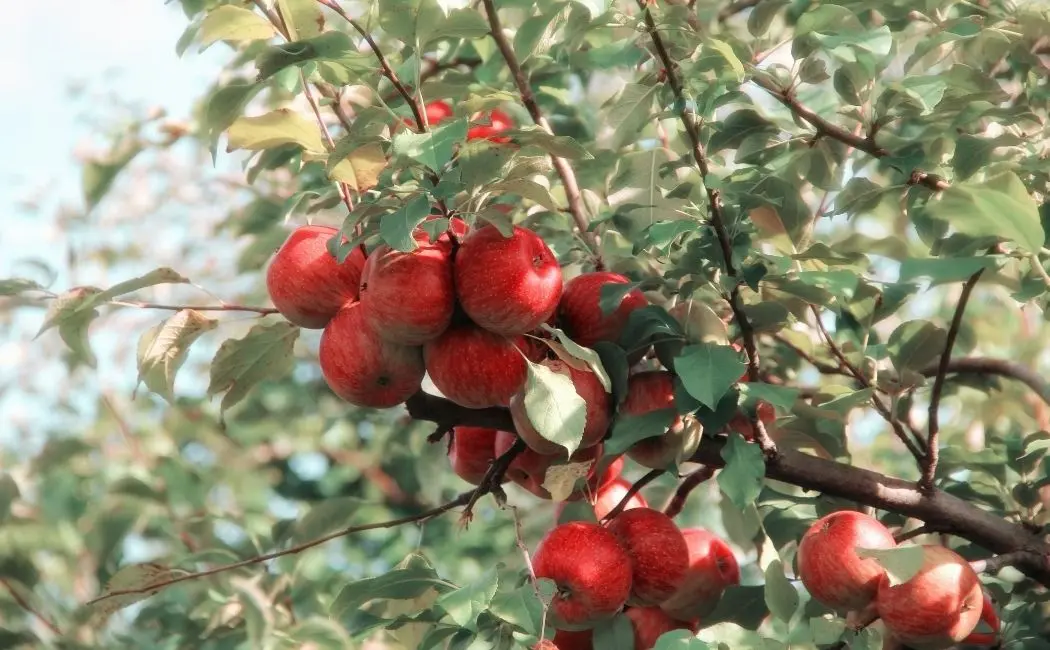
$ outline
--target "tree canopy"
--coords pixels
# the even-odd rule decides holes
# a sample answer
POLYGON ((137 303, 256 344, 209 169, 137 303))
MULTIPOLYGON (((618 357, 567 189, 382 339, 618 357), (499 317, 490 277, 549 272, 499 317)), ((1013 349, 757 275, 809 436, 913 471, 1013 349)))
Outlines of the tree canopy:
MULTIPOLYGON (((179 56, 221 48, 228 62, 188 116, 111 110, 109 148, 82 163, 83 204, 60 222, 79 234, 70 256, 24 262, 17 277, 0 279, 0 329, 20 363, 5 389, 42 413, 11 413, 0 439, 0 648, 317 649, 530 649, 554 635, 551 600, 565 595, 531 566, 540 540, 560 522, 617 522, 635 494, 684 529, 704 528, 727 541, 741 573, 694 626, 660 636, 655 650, 722 648, 884 648, 895 642, 889 613, 829 606, 803 584, 799 542, 817 519, 847 509, 875 516, 901 545, 866 551, 890 584, 907 583, 920 572, 922 544, 946 546, 970 563, 993 610, 978 629, 1006 649, 1050 649, 1050 412, 1048 298, 1050 8, 1021 0, 370 0, 173 0, 171 19, 186 23, 179 56), (322 329, 300 326, 267 290, 267 268, 291 232, 304 224, 328 225, 327 264, 447 243, 452 256, 484 228, 539 235, 566 281, 599 270, 624 276, 595 290, 602 319, 637 297, 612 335, 593 336, 559 312, 527 333, 517 400, 472 404, 440 389, 429 359, 423 388, 392 408, 359 407, 338 396, 321 362, 322 329), (506 432, 509 441, 467 482, 449 459, 455 433, 467 426, 506 432), (577 371, 598 377, 610 404, 600 443, 588 447, 577 371), (669 400, 657 410, 628 407, 633 378, 658 369, 668 381, 669 400), (621 455, 624 485, 612 513, 595 513, 596 476, 621 455), (561 455, 527 480, 514 475, 515 463, 545 442, 561 455), (660 439, 671 452, 646 464, 639 450, 660 439)), ((636 602, 592 627, 594 649, 640 650, 636 602)), ((392 303, 407 313, 434 288, 418 275, 392 303)), ((464 356, 463 383, 494 389, 482 366, 464 356)))

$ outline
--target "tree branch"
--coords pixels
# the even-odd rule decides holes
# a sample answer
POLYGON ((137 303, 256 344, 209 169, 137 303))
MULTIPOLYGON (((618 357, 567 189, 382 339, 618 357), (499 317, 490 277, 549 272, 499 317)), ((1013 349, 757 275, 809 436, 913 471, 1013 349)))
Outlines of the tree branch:
MULTIPOLYGON (((818 136, 825 136, 841 142, 858 150, 863 151, 876 158, 882 158, 891 154, 888 150, 878 145, 873 131, 863 136, 854 133, 825 119, 809 108, 799 102, 792 88, 781 88, 765 76, 755 75, 751 80, 757 85, 762 88, 799 118, 814 127, 818 136)), ((941 191, 948 188, 949 184, 942 177, 919 170, 912 170, 909 176, 908 185, 922 185, 933 191, 941 191)))
POLYGON ((510 448, 492 462, 477 488, 472 493, 461 516, 461 521, 468 522, 473 518, 473 508, 480 497, 486 494, 491 493, 497 496, 497 500, 501 502, 506 499, 501 486, 504 475, 517 456, 527 449, 526 443, 519 437, 510 448))
POLYGON ((935 378, 928 411, 928 420, 929 424, 926 457, 920 482, 920 488, 927 491, 933 488, 939 456, 939 409, 946 375, 954 345, 960 330, 963 316, 970 297, 984 270, 980 269, 965 282, 950 326, 935 378))
POLYGON ((1040 553, 1028 550, 1019 550, 976 561, 970 562, 971 567, 975 572, 980 573, 996 574, 1004 568, 1008 566, 1016 566, 1028 562, 1035 561, 1050 562, 1050 557, 1044 552, 1041 556, 1040 553))
POLYGON ((688 474, 679 484, 676 490, 663 508, 663 512, 668 516, 672 518, 680 514, 683 509, 688 497, 694 489, 708 480, 713 477, 716 471, 713 467, 704 466, 688 474))
MULTIPOLYGON (((917 461, 922 462, 925 455, 917 436, 913 438, 905 429, 898 419, 894 417, 890 409, 874 392, 870 400, 881 416, 889 422, 895 434, 908 449, 917 461)), ((872 388, 871 383, 857 367, 851 363, 835 342, 821 320, 819 311, 815 306, 811 306, 818 330, 823 337, 832 353, 843 367, 865 388, 872 388)))
POLYGON ((0 583, 8 592, 17 605, 29 614, 38 620, 53 633, 57 636, 61 636, 62 633, 58 626, 31 605, 13 586, 6 578, 0 578, 0 583))
MULTIPOLYGON (((1050 587, 1050 546, 1023 526, 981 509, 964 500, 936 489, 927 493, 919 490, 914 482, 886 476, 880 473, 784 448, 775 460, 766 459, 766 476, 771 479, 918 519, 938 531, 950 532, 981 546, 992 553, 1003 554, 1021 550, 1030 552, 1015 564, 1026 575, 1050 587)), ((515 431, 508 409, 498 408, 477 410, 464 408, 445 399, 429 396, 427 400, 417 400, 413 415, 416 419, 437 422, 453 421, 463 425, 501 428, 506 431, 515 431)), ((724 438, 706 438, 698 451, 690 460, 717 469, 726 465, 721 453, 726 443, 724 438)))
POLYGON ((649 472, 632 484, 632 485, 613 509, 608 512, 602 519, 602 523, 610 521, 623 512, 631 498, 632 498, 644 487, 664 474, 665 470, 654 469, 649 472))
MULTIPOLYGON (((976 374, 995 375, 1009 378, 1024 383, 1046 403, 1050 405, 1050 385, 1036 372, 1017 363, 1006 360, 992 358, 975 357, 949 361, 946 372, 950 374, 976 374)), ((920 373, 927 377, 935 376, 939 371, 939 363, 923 369, 920 373)))
MULTIPOLYGON (((493 0, 483 0, 490 28, 490 33, 510 70, 523 104, 534 122, 549 134, 553 135, 553 131, 548 121, 541 111, 530 86, 529 81, 516 56, 504 32, 493 0)), ((590 228, 578 182, 571 166, 567 160, 551 153, 550 158, 565 190, 570 213, 582 237, 589 247, 597 269, 601 271, 604 267, 598 238, 590 228)))
MULTIPOLYGON (((679 116, 690 142, 692 156, 704 182, 709 203, 710 220, 721 250, 727 275, 734 280, 728 299, 735 321, 740 329, 747 358, 749 381, 760 382, 759 358, 753 327, 743 309, 738 271, 733 261, 732 244, 722 211, 720 192, 706 184, 710 169, 705 149, 697 125, 697 117, 686 100, 683 88, 672 59, 660 35, 655 21, 645 0, 638 0, 638 5, 643 13, 646 27, 654 48, 666 75, 666 81, 675 96, 679 116)), ((757 417, 754 422, 756 440, 766 457, 775 457, 778 449, 757 417)))
POLYGON ((197 311, 253 312, 264 316, 279 313, 276 308, 249 306, 234 304, 210 305, 164 304, 132 300, 112 300, 109 304, 132 307, 143 309, 150 309, 176 311, 191 309, 197 311))

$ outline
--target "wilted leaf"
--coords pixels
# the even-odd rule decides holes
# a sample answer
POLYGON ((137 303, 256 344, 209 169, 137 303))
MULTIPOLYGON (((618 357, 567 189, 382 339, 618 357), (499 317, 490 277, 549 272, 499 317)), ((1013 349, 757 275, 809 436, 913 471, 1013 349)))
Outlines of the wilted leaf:
POLYGON ((85 605, 91 616, 93 622, 100 625, 114 613, 137 602, 144 600, 164 589, 164 583, 187 573, 178 569, 174 569, 158 563, 142 563, 124 566, 112 576, 100 595, 85 605))
POLYGON ((290 41, 296 41, 319 35, 324 26, 324 20, 318 3, 313 0, 277 0, 276 5, 287 27, 290 41))
POLYGON ((174 399, 173 390, 176 374, 186 359, 189 348, 202 334, 215 328, 219 322, 191 309, 180 311, 161 323, 150 328, 140 337, 137 348, 138 382, 144 383, 149 390, 160 395, 170 402, 174 399))
POLYGON ((229 339, 221 345, 211 364, 210 381, 207 392, 210 397, 225 392, 220 407, 222 413, 242 400, 254 386, 262 381, 279 378, 291 372, 294 362, 292 351, 300 332, 299 328, 289 322, 280 322, 268 325, 255 325, 242 339, 229 339))
POLYGON ((377 184, 380 175, 388 163, 383 147, 377 143, 369 143, 352 149, 348 152, 342 152, 338 143, 330 156, 328 162, 328 175, 334 180, 344 182, 355 192, 360 193, 372 188, 377 184))
POLYGON ((541 486, 550 492, 552 500, 556 502, 565 501, 572 493, 578 480, 586 478, 592 466, 592 462, 557 464, 548 468, 541 486))
POLYGON ((586 419, 586 403, 578 394, 570 376, 555 372, 542 365, 528 362, 528 375, 525 388, 524 401, 525 410, 529 420, 538 433, 544 438, 565 448, 570 456, 577 450, 582 440, 586 419))

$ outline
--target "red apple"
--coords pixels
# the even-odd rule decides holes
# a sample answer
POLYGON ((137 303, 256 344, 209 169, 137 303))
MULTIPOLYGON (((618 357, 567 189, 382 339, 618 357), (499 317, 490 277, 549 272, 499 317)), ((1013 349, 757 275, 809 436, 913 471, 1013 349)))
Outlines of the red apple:
POLYGON ((580 275, 570 280, 565 286, 558 310, 560 321, 566 333, 579 345, 589 347, 600 341, 617 342, 631 312, 648 304, 645 295, 636 288, 630 291, 621 301, 617 308, 609 314, 604 314, 600 306, 601 288, 609 284, 625 284, 631 282, 628 278, 619 274, 608 272, 593 272, 580 275))
POLYGON ((673 618, 686 621, 697 620, 710 614, 718 603, 725 589, 740 582, 740 571, 738 563, 728 544, 717 535, 700 527, 682 530, 689 550, 689 566, 683 583, 671 597, 661 604, 661 608, 673 618))
POLYGON ((651 508, 635 508, 621 513, 609 522, 608 529, 619 539, 631 558, 633 579, 630 600, 631 604, 641 606, 658 605, 673 595, 683 582, 689 565, 689 551, 684 537, 671 518, 659 511, 651 508))
POLYGON ((289 321, 304 328, 322 329, 346 303, 357 300, 359 296, 358 287, 366 258, 360 247, 355 247, 341 265, 327 250, 327 242, 339 233, 337 229, 325 226, 311 225, 300 227, 293 231, 272 258, 266 273, 266 284, 269 295, 276 309, 289 321))
POLYGON ((593 630, 574 631, 562 630, 557 630, 553 640, 554 650, 594 650, 593 643, 593 630))
POLYGON ((488 224, 474 230, 464 239, 455 257, 455 283, 460 304, 469 317, 480 326, 493 332, 509 336, 523 334, 536 328, 550 317, 556 308, 561 295, 561 270, 554 255, 541 238, 530 230, 515 225, 511 237, 504 237, 495 226, 488 224))
POLYGON ((497 109, 491 112, 488 118, 489 124, 477 124, 469 128, 467 134, 467 140, 485 139, 498 143, 505 143, 510 141, 509 137, 500 137, 499 134, 514 127, 513 119, 506 113, 497 109))
MULTIPOLYGON (((605 518, 624 498, 632 486, 632 482, 622 478, 617 479, 599 488, 594 503, 595 516, 599 521, 605 518)), ((624 511, 637 508, 647 508, 648 504, 640 493, 634 493, 625 505, 624 511)))
POLYGON ((979 578, 966 560, 950 549, 939 545, 923 545, 923 564, 918 573, 905 583, 891 586, 887 574, 881 577, 875 602, 881 619, 890 633, 906 645, 922 650, 937 650, 950 647, 965 639, 976 627, 982 615, 983 594, 979 578))
MULTIPOLYGON (((451 321, 455 304, 455 293, 452 277, 451 246, 439 244, 424 244, 411 252, 399 252, 383 244, 370 253, 361 278, 360 287, 361 300, 366 320, 384 340, 403 345, 421 345, 438 337, 447 329, 451 321)), ((422 240, 426 240, 426 234, 421 232, 422 240)))
POLYGON ((479 427, 460 426, 453 428, 452 439, 448 454, 453 471, 465 481, 474 485, 480 485, 490 466, 495 457, 495 442, 499 430, 479 427))
MULTIPOLYGON (((726 427, 726 431, 739 433, 744 438, 750 441, 754 439, 754 427, 750 418, 746 413, 737 412, 730 420, 726 427)), ((756 413, 762 423, 766 426, 767 430, 772 426, 776 419, 775 409, 772 404, 765 401, 759 401, 756 408, 756 413)))
POLYGON ((984 591, 980 621, 986 623, 992 631, 990 632, 974 632, 968 635, 962 642, 963 645, 976 645, 993 646, 998 643, 998 637, 1001 627, 1001 622, 993 601, 988 593, 984 591))
MULTIPOLYGON (((449 219, 448 229, 439 236, 436 241, 431 239, 427 233, 422 227, 418 227, 414 230, 413 235, 419 243, 451 243, 448 234, 449 230, 458 239, 465 237, 469 231, 469 226, 464 220, 459 217, 454 216, 449 219)), ((432 221, 444 218, 441 214, 435 213, 428 216, 424 221, 432 221)))
POLYGON ((654 647, 661 636, 669 632, 680 629, 686 629, 695 634, 699 628, 699 621, 684 622, 673 619, 658 607, 629 607, 625 612, 626 616, 631 620, 634 636, 634 650, 650 650, 654 647))
POLYGON ((549 611, 549 620, 556 629, 578 630, 591 628, 602 620, 615 616, 623 607, 631 591, 632 572, 630 557, 615 536, 608 530, 594 523, 570 522, 556 527, 547 533, 533 554, 532 563, 537 578, 549 578, 557 584, 557 591, 552 600, 549 611))
POLYGON ((856 553, 856 548, 887 549, 897 547, 893 535, 883 524, 873 517, 854 511, 837 511, 817 520, 806 532, 800 542, 797 556, 799 577, 814 599, 833 609, 843 611, 862 609, 874 599, 881 579, 885 572, 881 565, 873 558, 862 558, 856 553))
POLYGON ((357 302, 349 304, 339 311, 323 330, 319 350, 320 367, 325 381, 338 396, 355 405, 374 408, 388 408, 401 403, 420 390, 425 371, 421 348, 400 345, 384 340, 365 322, 362 303, 357 302))
POLYGON ((512 397, 524 386, 527 375, 527 363, 522 354, 532 349, 524 336, 509 338, 481 329, 470 322, 451 326, 439 338, 424 345, 426 368, 435 386, 449 399, 466 408, 480 408, 509 405, 512 397))
POLYGON ((438 100, 426 104, 425 111, 427 120, 430 125, 435 125, 453 116, 454 112, 450 105, 446 101, 438 100))
MULTIPOLYGON (((663 435, 646 438, 638 441, 628 451, 628 456, 643 466, 653 469, 665 469, 681 457, 691 456, 700 443, 702 428, 691 422, 686 424, 680 416, 676 416, 670 427, 663 435)), ((630 377, 626 396, 618 412, 630 416, 640 416, 655 411, 675 407, 674 384, 674 375, 667 371, 656 370, 637 373, 630 377)))
MULTIPOLYGON (((510 480, 542 499, 551 500, 553 495, 543 486, 547 472, 552 466, 569 464, 586 463, 592 464, 588 474, 586 487, 576 489, 567 500, 577 500, 594 491, 603 474, 599 470, 602 453, 602 444, 584 449, 579 449, 571 457, 566 458, 564 452, 560 454, 544 455, 527 448, 516 457, 508 469, 506 475, 510 480)), ((496 436, 495 453, 497 457, 506 452, 516 441, 518 436, 512 433, 500 431, 496 436)))
MULTIPOLYGON (((583 435, 580 445, 581 449, 596 445, 604 438, 610 423, 611 400, 597 376, 591 370, 580 370, 570 366, 560 359, 547 359, 540 363, 551 371, 571 378, 577 395, 584 401, 586 410, 583 435)), ((526 411, 524 402, 525 392, 523 388, 510 399, 510 412, 519 436, 534 450, 542 454, 565 454, 565 448, 542 437, 533 425, 526 411)))

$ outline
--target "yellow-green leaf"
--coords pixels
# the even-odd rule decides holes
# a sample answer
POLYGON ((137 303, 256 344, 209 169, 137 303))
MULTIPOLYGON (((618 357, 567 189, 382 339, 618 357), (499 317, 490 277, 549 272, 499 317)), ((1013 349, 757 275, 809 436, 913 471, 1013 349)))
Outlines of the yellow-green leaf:
POLYGON ((227 152, 242 149, 257 151, 289 144, 298 144, 308 152, 323 153, 325 149, 319 129, 316 123, 285 107, 260 116, 241 117, 234 121, 227 131, 228 141, 227 152))
POLYGON ((289 32, 289 40, 295 41, 312 37, 321 33, 324 25, 324 19, 318 3, 314 0, 277 0, 277 7, 289 32))
POLYGON ((329 160, 329 176, 334 180, 345 183, 352 189, 359 193, 374 187, 378 182, 379 176, 386 167, 388 162, 382 146, 378 143, 369 143, 354 149, 341 158, 335 158, 338 152, 334 151, 329 160))
POLYGON ((257 40, 271 38, 276 34, 276 30, 272 24, 263 17, 248 9, 232 5, 222 5, 209 12, 201 23, 200 38, 202 46, 206 46, 220 40, 236 42, 257 40))
POLYGON ((138 381, 143 382, 149 390, 162 396, 169 402, 173 402, 173 388, 176 374, 186 358, 190 345, 204 333, 213 329, 217 326, 218 321, 193 310, 181 310, 168 319, 146 331, 140 338, 137 349, 138 381))

